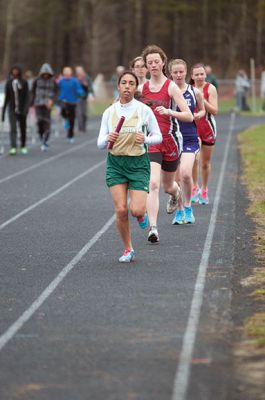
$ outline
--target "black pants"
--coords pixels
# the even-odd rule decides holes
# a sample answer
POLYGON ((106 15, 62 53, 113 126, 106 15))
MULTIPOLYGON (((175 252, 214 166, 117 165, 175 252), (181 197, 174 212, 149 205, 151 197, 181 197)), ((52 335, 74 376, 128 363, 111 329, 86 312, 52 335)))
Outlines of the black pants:
POLYGON ((69 128, 67 132, 67 137, 69 138, 73 138, 74 136, 74 127, 76 112, 76 104, 68 103, 64 102, 61 106, 61 114, 63 118, 68 119, 69 123, 69 128))
POLYGON ((23 114, 17 114, 13 109, 9 108, 8 113, 9 117, 10 129, 10 143, 11 147, 16 148, 17 146, 17 122, 19 125, 20 131, 20 135, 21 147, 25 147, 26 145, 26 118, 27 116, 23 114))
POLYGON ((36 106, 36 113, 38 129, 40 140, 44 143, 42 144, 46 144, 48 140, 50 135, 51 123, 51 110, 46 107, 47 106, 36 106))

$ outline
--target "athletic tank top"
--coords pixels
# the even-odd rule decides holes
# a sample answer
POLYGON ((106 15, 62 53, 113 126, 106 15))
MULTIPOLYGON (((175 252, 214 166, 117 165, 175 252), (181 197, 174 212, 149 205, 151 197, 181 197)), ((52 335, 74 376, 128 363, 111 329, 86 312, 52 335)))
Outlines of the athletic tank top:
MULTIPOLYGON (((189 122, 187 122, 179 121, 179 125, 182 136, 183 134, 183 139, 190 139, 194 138, 197 139, 197 129, 195 121, 189 122)), ((184 97, 186 102, 192 113, 193 114, 194 114, 197 104, 197 102, 194 90, 191 85, 188 85, 187 89, 186 90, 183 94, 183 98, 184 97)), ((176 107, 176 111, 180 111, 178 107, 176 107)))
POLYGON ((171 98, 168 93, 168 88, 171 80, 167 79, 164 83, 160 90, 156 92, 151 92, 149 88, 149 81, 145 82, 143 86, 141 100, 147 105, 151 108, 154 113, 158 123, 161 132, 163 137, 167 137, 171 136, 175 137, 177 131, 179 133, 179 125, 176 119, 171 117, 167 115, 161 115, 156 111, 156 107, 161 106, 167 108, 172 108, 172 102, 171 98))
MULTIPOLYGON (((213 134, 213 137, 216 137, 216 124, 214 116, 210 113, 206 111, 206 112, 205 116, 196 121, 197 131, 199 136, 213 134)), ((203 96, 206 101, 208 101, 209 97, 209 91, 210 83, 208 82, 204 85, 203 90, 203 96)), ((196 110, 197 112, 197 107, 196 110)))
MULTIPOLYGON (((117 140, 116 140, 110 153, 114 155, 119 155, 140 156, 146 152, 146 146, 135 142, 135 134, 140 131, 143 123, 142 112, 142 106, 140 107, 138 106, 130 118, 126 118, 123 124, 119 135, 117 140)), ((112 131, 115 130, 119 120, 117 113, 114 107, 113 108, 114 111, 111 117, 112 131)))

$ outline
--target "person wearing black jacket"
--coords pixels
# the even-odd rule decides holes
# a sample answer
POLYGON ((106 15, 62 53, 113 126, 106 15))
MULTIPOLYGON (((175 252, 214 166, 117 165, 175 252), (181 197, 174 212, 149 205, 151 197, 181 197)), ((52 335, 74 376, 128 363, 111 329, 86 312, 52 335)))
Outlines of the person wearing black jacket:
POLYGON ((6 83, 5 88, 5 97, 2 114, 2 121, 4 121, 6 108, 8 109, 8 114, 10 126, 10 143, 11 147, 9 153, 11 155, 16 155, 17 151, 17 121, 20 128, 21 154, 27 154, 28 152, 26 145, 26 120, 29 107, 29 93, 28 84, 26 80, 22 78, 22 70, 20 66, 14 65, 11 69, 9 78, 6 83))

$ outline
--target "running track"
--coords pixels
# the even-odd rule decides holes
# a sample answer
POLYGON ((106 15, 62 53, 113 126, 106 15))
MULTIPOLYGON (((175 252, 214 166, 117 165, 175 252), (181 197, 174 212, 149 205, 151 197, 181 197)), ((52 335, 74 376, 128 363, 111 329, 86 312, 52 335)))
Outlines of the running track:
POLYGON ((42 153, 36 144, 31 147, 28 156, 0 156, 0 242, 1 246, 0 291, 0 398, 4 400, 22 399, 51 400, 197 400, 226 399, 232 384, 231 356, 228 344, 230 323, 231 285, 236 236, 236 193, 239 165, 236 133, 248 127, 252 122, 247 118, 221 115, 218 119, 218 141, 214 155, 210 191, 210 206, 194 206, 196 224, 192 226, 171 226, 171 218, 164 211, 167 198, 162 192, 159 219, 160 245, 150 245, 146 239, 146 232, 140 230, 133 219, 131 224, 137 261, 129 265, 118 264, 117 259, 122 251, 121 241, 116 232, 112 202, 104 181, 105 153, 96 149, 99 120, 90 121, 88 134, 77 137, 74 146, 67 145, 63 136, 55 138, 48 153, 42 153))

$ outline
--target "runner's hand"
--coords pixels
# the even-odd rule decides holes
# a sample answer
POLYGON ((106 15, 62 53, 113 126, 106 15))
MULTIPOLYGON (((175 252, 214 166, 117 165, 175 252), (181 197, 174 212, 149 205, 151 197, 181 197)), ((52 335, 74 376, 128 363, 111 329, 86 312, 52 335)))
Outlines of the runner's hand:
POLYGON ((139 144, 140 144, 144 143, 145 137, 144 133, 140 132, 137 132, 135 136, 135 142, 139 144))
POLYGON ((112 132, 108 135, 107 140, 109 142, 115 142, 117 139, 119 135, 120 134, 116 132, 112 132))
POLYGON ((168 109, 162 106, 159 106, 154 109, 161 115, 169 115, 168 113, 168 109))

